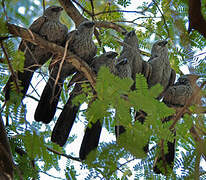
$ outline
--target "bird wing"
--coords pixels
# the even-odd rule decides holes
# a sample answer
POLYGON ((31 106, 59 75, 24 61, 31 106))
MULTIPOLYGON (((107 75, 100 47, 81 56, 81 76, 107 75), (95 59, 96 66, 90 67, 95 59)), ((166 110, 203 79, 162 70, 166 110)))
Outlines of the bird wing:
MULTIPOLYGON (((42 16, 40 17, 33 22, 30 26, 29 28, 31 31, 36 33, 39 34, 39 32, 42 26, 45 22, 46 21, 46 17, 42 16)), ((19 50, 24 51, 26 47, 24 42, 23 39, 20 43, 19 48, 19 50)), ((29 42, 26 43, 28 43, 27 46, 31 46, 33 44, 29 42)))

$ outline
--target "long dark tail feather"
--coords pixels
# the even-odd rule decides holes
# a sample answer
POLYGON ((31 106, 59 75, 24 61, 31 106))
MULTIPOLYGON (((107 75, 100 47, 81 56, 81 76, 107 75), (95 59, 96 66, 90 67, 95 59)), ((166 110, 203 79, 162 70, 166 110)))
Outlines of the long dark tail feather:
MULTIPOLYGON (((18 80, 22 83, 18 83, 19 87, 19 88, 23 89, 21 91, 22 96, 21 98, 22 100, 25 96, 29 87, 31 80, 33 76, 33 72, 29 71, 26 71, 22 72, 18 72, 18 80)), ((5 95, 5 99, 7 102, 10 98, 11 92, 12 91, 11 84, 13 82, 13 78, 14 77, 10 76, 8 81, 7 82, 6 86, 4 87, 5 95)))
POLYGON ((77 84, 76 84, 72 92, 71 93, 70 97, 67 102, 62 111, 58 119, 52 132, 51 141, 62 146, 66 143, 67 140, 73 125, 77 114, 79 109, 80 105, 73 105, 72 102, 73 98, 81 91, 81 86, 77 84))
POLYGON ((97 121, 94 125, 93 123, 91 128, 87 127, 84 135, 82 143, 80 149, 80 154, 79 152, 80 159, 85 160, 87 156, 91 151, 96 149, 98 145, 99 141, 102 128, 102 125, 100 121, 97 121))
MULTIPOLYGON (((142 124, 143 124, 145 120, 145 116, 147 115, 145 112, 140 110, 139 112, 135 112, 135 121, 137 121, 137 120, 142 124)), ((125 127, 120 125, 121 126, 115 126, 115 132, 116 138, 117 140, 119 136, 126 131, 125 127)), ((143 149, 146 154, 149 150, 149 144, 146 144, 143 148, 143 149)))
POLYGON ((55 81, 53 78, 49 78, 49 79, 44 89, 37 107, 35 112, 34 119, 39 122, 40 121, 47 124, 52 120, 55 114, 57 106, 61 92, 63 84, 63 81, 61 80, 60 79, 55 87, 55 90, 53 91, 55 81), (54 95, 53 93, 54 91, 54 95))
POLYGON ((164 166, 164 164, 161 156, 159 157, 154 165, 153 169, 156 174, 165 174, 165 175, 169 173, 173 168, 174 164, 175 152, 175 139, 174 142, 167 142, 168 152, 168 153, 164 155, 165 161, 166 161, 164 166), (166 168, 165 166, 166 164, 166 168))

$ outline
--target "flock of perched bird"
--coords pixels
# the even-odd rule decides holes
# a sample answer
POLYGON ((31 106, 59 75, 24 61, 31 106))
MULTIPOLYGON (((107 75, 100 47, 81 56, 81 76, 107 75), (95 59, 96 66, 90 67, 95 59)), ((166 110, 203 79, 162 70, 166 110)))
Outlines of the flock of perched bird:
MULTIPOLYGON (((68 50, 75 54, 87 63, 96 74, 102 65, 109 67, 110 71, 121 78, 132 78, 135 84, 136 74, 143 74, 147 80, 149 88, 159 83, 163 88, 163 92, 159 95, 158 99, 163 99, 163 102, 170 107, 183 107, 198 87, 195 81, 200 77, 196 75, 182 75, 175 84, 176 72, 171 68, 168 55, 167 41, 163 40, 154 43, 151 52, 151 57, 148 62, 144 61, 141 56, 138 44, 138 40, 135 31, 131 31, 126 34, 123 43, 123 48, 119 56, 116 52, 106 52, 99 56, 96 56, 97 48, 92 39, 95 23, 90 21, 85 21, 80 24, 77 29, 68 33, 68 28, 59 21, 60 14, 63 8, 56 6, 51 6, 45 10, 44 14, 31 24, 29 29, 49 41, 61 46, 67 45, 68 50)), ((26 41, 22 40, 19 47, 20 51, 24 52, 25 57, 24 72, 17 72, 17 78, 20 83, 22 99, 25 97, 27 91, 34 72, 39 68, 47 61, 52 58, 49 68, 50 76, 44 89, 34 115, 35 120, 47 124, 51 122, 55 114, 64 81, 67 77, 79 72, 70 64, 65 61, 61 64, 62 57, 53 54, 46 49, 26 41)), ((80 83, 76 83, 71 93, 69 98, 57 120, 50 139, 62 147, 66 142, 71 130, 81 104, 75 105, 71 103, 74 97, 81 93, 82 89, 80 83)), ((87 128, 80 149, 80 158, 85 159, 88 154, 98 146, 102 125, 98 120, 91 128, 87 128)), ((175 153, 175 139, 174 142, 168 142, 168 152, 163 156, 168 166, 173 167, 175 153)), ((11 84, 15 77, 10 76, 5 88, 5 98, 7 102, 12 94, 12 89, 11 84)), ((123 126, 115 126, 117 139, 126 130, 123 126)), ((160 155, 154 167, 155 173, 162 173, 161 169, 158 164, 162 159, 160 155)), ((200 100, 195 100, 190 104, 200 104, 200 100)), ((136 119, 144 124, 144 118, 136 119)), ((135 91, 135 85, 130 89, 135 91)), ((86 79, 82 75, 81 80, 86 79)), ((145 150, 148 151, 148 146, 145 150)))

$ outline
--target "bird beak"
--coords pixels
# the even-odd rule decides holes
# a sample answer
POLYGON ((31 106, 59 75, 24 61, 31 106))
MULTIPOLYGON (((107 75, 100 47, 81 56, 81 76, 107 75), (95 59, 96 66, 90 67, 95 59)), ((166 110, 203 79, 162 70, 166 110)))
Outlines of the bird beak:
POLYGON ((133 36, 136 35, 135 30, 133 30, 128 33, 129 36, 133 36))
POLYGON ((59 12, 63 10, 63 8, 59 6, 56 7, 52 9, 52 10, 56 12, 59 12))
POLYGON ((159 41, 158 45, 163 47, 169 42, 165 40, 160 42, 159 41))

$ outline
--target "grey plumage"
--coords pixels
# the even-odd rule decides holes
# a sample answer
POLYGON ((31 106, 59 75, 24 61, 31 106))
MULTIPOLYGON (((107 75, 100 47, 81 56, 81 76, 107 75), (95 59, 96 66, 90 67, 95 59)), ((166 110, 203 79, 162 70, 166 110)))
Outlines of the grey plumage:
MULTIPOLYGON (((186 75, 184 75, 180 77, 176 83, 172 86, 169 87, 164 94, 163 101, 167 106, 172 107, 176 109, 176 108, 185 106, 186 102, 190 99, 190 97, 200 89, 197 85, 196 82, 199 77, 198 75, 190 74, 186 75)), ((176 141, 175 138, 173 142, 167 142, 168 151, 165 155, 164 153, 164 158, 166 162, 163 163, 162 156, 160 154, 154 164, 154 172, 160 174, 160 173, 165 174, 167 174, 168 170, 173 168, 174 164, 175 152, 175 143, 176 141)), ((201 104, 201 95, 197 94, 195 98, 193 98, 190 105, 201 104)), ((172 117, 169 117, 165 119, 164 118, 163 123, 167 121, 171 120, 172 117)), ((175 129, 173 132, 175 136, 175 129)))
MULTIPOLYGON (((35 112, 35 120, 37 121, 41 121, 44 123, 48 123, 51 121, 55 114, 57 105, 65 78, 77 71, 76 70, 72 65, 66 62, 64 62, 64 63, 61 70, 60 76, 57 82, 57 84, 55 87, 54 84, 59 70, 59 66, 61 59, 62 58, 58 59, 57 57, 53 58, 51 64, 53 64, 53 66, 50 77, 44 89, 40 99, 39 103, 35 112)), ((75 54, 85 61, 89 64, 91 63, 92 59, 96 54, 97 50, 97 48, 92 39, 92 37, 94 29, 94 23, 90 21, 85 21, 81 23, 77 29, 69 33, 68 34, 66 40, 68 40, 68 49, 75 54)))
MULTIPOLYGON (((114 52, 107 52, 100 56, 95 58, 92 64, 94 69, 96 73, 98 72, 101 66, 105 66, 109 68, 111 72, 118 76, 122 78, 125 78, 129 76, 127 75, 129 75, 131 79, 131 75, 130 66, 127 60, 122 60, 122 61, 117 63, 114 59, 118 54, 114 52), (128 73, 128 69, 129 69, 130 73, 128 73)), ((79 155, 80 159, 84 160, 91 151, 96 149, 98 145, 102 128, 102 125, 100 120, 96 120, 98 121, 96 123, 92 123, 92 127, 87 127, 81 144, 79 155)))
POLYGON ((168 49, 166 45, 167 43, 167 41, 163 40, 165 41, 159 41, 155 42, 152 48, 151 53, 151 57, 149 61, 148 61, 152 68, 152 72, 150 77, 148 79, 148 84, 149 88, 157 84, 158 82, 161 86, 162 85, 164 90, 168 88, 170 86, 174 84, 175 79, 176 75, 175 71, 171 68, 168 55, 168 49))
MULTIPOLYGON (((31 26, 29 28, 31 31, 36 33, 44 38, 49 41, 57 44, 60 45, 64 42, 68 30, 66 26, 60 23, 59 19, 61 12, 64 9, 58 6, 50 6, 50 7, 46 9, 43 15, 33 22, 31 26)), ((44 64, 48 59, 52 57, 52 52, 50 52, 46 49, 39 46, 37 46, 29 42, 22 40, 19 46, 19 50, 23 52, 24 52, 25 56, 24 68, 24 72, 17 72, 17 76, 19 81, 20 81, 19 85, 24 88, 21 91, 22 95, 22 99, 23 99, 28 89, 31 80, 33 75, 33 72, 44 64)), ((11 81, 12 83, 14 77, 10 76, 10 77, 4 89, 5 91, 5 99, 8 100, 10 99, 11 87, 11 81)))
POLYGON ((138 43, 138 40, 135 31, 129 31, 125 36, 123 43, 123 48, 120 54, 120 56, 117 61, 122 61, 123 59, 127 59, 130 66, 131 71, 132 75, 132 79, 135 81, 137 72, 138 73, 141 73, 142 71, 142 65, 143 61, 140 54, 138 43))
MULTIPOLYGON (((66 142, 71 130, 80 106, 80 104, 78 105, 73 105, 72 103, 72 99, 77 95, 81 93, 81 85, 78 83, 76 83, 70 95, 69 99, 63 109, 58 119, 52 132, 51 140, 61 146, 63 146, 66 142)), ((113 68, 113 63, 114 59, 117 55, 117 53, 113 52, 108 52, 98 57, 95 57, 93 61, 92 62, 92 66, 95 72, 98 72, 99 68, 106 63, 106 66, 113 68)), ((85 146, 86 150, 81 150, 85 152, 84 154, 87 154, 87 152, 94 148, 98 145, 98 141, 101 131, 101 125, 94 129, 92 125, 92 129, 85 130, 91 132, 92 135, 95 130, 93 137, 96 140, 92 140, 93 144, 89 147, 87 147, 86 148, 87 144, 81 146, 85 146)), ((85 136, 84 140, 85 144, 88 140, 86 140, 92 138, 91 136, 87 137, 85 136)))
MULTIPOLYGON (((171 107, 175 106, 178 107, 183 107, 186 103, 187 100, 192 96, 195 91, 199 89, 199 88, 196 83, 196 82, 199 77, 198 75, 190 74, 186 75, 184 75, 180 77, 176 83, 172 86, 170 86, 164 94, 163 102, 167 105, 171 107)), ((201 104, 201 96, 197 95, 196 98, 192 99, 191 105, 197 104, 201 104)))

